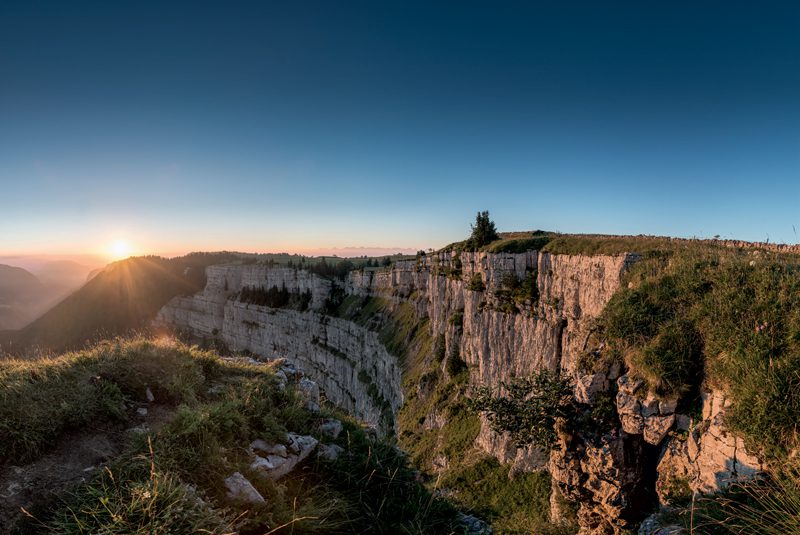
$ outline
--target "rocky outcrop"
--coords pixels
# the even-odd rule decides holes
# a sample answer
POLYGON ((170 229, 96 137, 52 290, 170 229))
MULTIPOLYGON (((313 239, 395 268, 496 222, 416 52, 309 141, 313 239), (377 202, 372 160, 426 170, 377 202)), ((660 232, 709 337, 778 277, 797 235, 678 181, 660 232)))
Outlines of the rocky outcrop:
POLYGON ((250 451, 254 453, 255 459, 249 468, 263 473, 272 480, 277 480, 288 474, 300 463, 310 456, 317 448, 319 441, 312 436, 303 436, 293 433, 287 433, 288 445, 278 444, 268 444, 260 438, 250 444, 250 451))
POLYGON ((671 430, 676 421, 677 398, 661 399, 648 392, 642 400, 638 395, 644 385, 644 381, 636 379, 624 375, 617 380, 618 390, 616 397, 617 410, 622 424, 623 431, 630 434, 641 434, 647 443, 653 445, 659 445, 671 430))
MULTIPOLYGON (((652 465, 642 437, 615 430, 596 436, 591 436, 570 428, 565 422, 558 422, 559 443, 551 453, 549 468, 554 484, 562 495, 579 506, 577 513, 581 534, 618 534, 628 530, 641 519, 641 514, 653 507, 652 499, 647 491, 648 484, 646 470, 648 465, 652 465)), ((558 519, 558 511, 554 510, 551 515, 554 519, 558 519)))
POLYGON ((693 492, 708 493, 722 489, 734 482, 752 478, 759 474, 763 468, 761 461, 746 449, 743 440, 729 432, 724 423, 725 410, 730 406, 730 401, 721 391, 704 394, 702 421, 693 423, 684 435, 676 435, 664 443, 658 466, 658 478, 656 489, 663 504, 669 504, 674 497, 687 495, 693 492))
POLYGON ((265 500, 255 487, 239 472, 236 472, 224 480, 224 484, 227 489, 227 497, 232 500, 236 501, 240 501, 253 504, 264 503, 265 500))
MULTIPOLYGON (((554 482, 561 493, 579 503, 578 515, 582 534, 620 534, 643 519, 641 515, 659 505, 668 507, 676 498, 687 499, 694 493, 718 492, 732 482, 754 477, 762 469, 759 460, 745 449, 743 441, 728 432, 724 424, 724 413, 730 402, 721 392, 705 394, 702 418, 693 422, 687 415, 677 413, 678 402, 677 398, 659 398, 649 392, 643 381, 624 375, 613 381, 613 374, 596 373, 577 377, 576 400, 591 407, 603 392, 613 396, 620 426, 602 430, 560 428, 560 442, 551 455, 550 469, 554 482)), ((658 527, 654 517, 645 524, 652 533, 672 533, 672 526, 658 527)))

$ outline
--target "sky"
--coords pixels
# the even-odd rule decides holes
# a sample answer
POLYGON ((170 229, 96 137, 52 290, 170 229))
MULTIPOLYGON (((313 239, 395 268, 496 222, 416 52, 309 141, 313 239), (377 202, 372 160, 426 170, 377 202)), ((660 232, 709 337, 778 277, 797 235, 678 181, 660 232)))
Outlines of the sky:
POLYGON ((301 251, 418 250, 465 238, 477 210, 489 210, 499 229, 738 238, 797 244, 800 210, 800 3, 712 1, 546 2, 427 1, 221 2, 0 1, 0 254, 181 254, 192 250, 301 251))

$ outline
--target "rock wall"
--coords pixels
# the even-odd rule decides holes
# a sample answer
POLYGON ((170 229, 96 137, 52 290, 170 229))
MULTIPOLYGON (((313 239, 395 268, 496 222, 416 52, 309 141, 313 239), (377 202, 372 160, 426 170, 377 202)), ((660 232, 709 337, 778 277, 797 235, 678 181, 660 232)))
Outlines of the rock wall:
POLYGON ((204 290, 192 296, 176 297, 160 310, 155 321, 156 326, 178 329, 196 339, 221 341, 232 351, 248 351, 266 358, 286 358, 320 385, 328 399, 366 423, 387 432, 392 428, 392 417, 402 404, 403 398, 400 385, 401 371, 396 361, 379 342, 377 334, 348 321, 321 313, 325 300, 331 296, 332 281, 308 272, 289 268, 272 268, 262 265, 225 265, 207 267, 207 284, 204 290), (273 308, 241 302, 236 299, 238 292, 245 286, 269 288, 276 286, 298 294, 310 290, 312 297, 310 309, 306 311, 273 308))
MULTIPOLYGON (((446 334, 448 346, 457 345, 460 354, 470 367, 472 383, 494 386, 515 376, 524 376, 542 367, 570 372, 584 347, 592 322, 619 286, 621 275, 638 256, 629 254, 610 256, 563 256, 532 251, 516 254, 464 253, 431 255, 415 260, 398 262, 389 269, 353 271, 343 285, 346 294, 385 297, 396 303, 413 303, 419 318, 429 318, 433 334, 446 334), (520 279, 535 276, 539 299, 517 305, 516 313, 501 312, 496 293, 510 273, 520 279), (471 291, 469 282, 479 275, 485 291, 471 291), (458 334, 451 326, 454 315, 463 316, 463 325, 458 334)), ((334 282, 303 270, 257 264, 234 264, 207 267, 207 287, 196 295, 177 297, 160 311, 155 324, 176 328, 202 340, 221 339, 231 350, 247 350, 268 358, 281 357, 293 361, 322 386, 328 398, 370 424, 377 425, 388 409, 395 412, 402 403, 401 372, 395 359, 382 347, 375 333, 355 323, 321 313, 334 288, 334 282), (275 287, 298 293, 310 291, 312 299, 309 311, 277 309, 239 302, 235 297, 243 287, 275 287)), ((477 444, 504 462, 515 462, 517 470, 543 467, 546 457, 537 451, 515 449, 505 437, 495 435, 484 425, 477 444)))
MULTIPOLYGON (((541 368, 572 373, 585 346, 593 322, 619 287, 622 275, 639 257, 634 254, 607 256, 570 256, 528 251, 524 253, 442 253, 397 263, 389 270, 352 272, 345 286, 348 294, 384 296, 398 302, 409 301, 414 304, 419 316, 430 318, 433 334, 445 333, 447 346, 457 345, 461 356, 469 366, 471 383, 494 387, 516 376, 526 376, 541 368), (497 295, 510 273, 520 280, 530 276, 535 277, 539 296, 537 300, 519 304, 511 314, 500 310, 501 302, 497 295), (448 325, 456 314, 463 314, 463 327, 458 337, 448 325), (479 275, 484 291, 470 291, 470 281, 479 275)), ((505 463, 513 463, 515 470, 531 470, 545 467, 548 456, 532 448, 517 449, 507 437, 493 433, 484 420, 476 445, 505 463)))

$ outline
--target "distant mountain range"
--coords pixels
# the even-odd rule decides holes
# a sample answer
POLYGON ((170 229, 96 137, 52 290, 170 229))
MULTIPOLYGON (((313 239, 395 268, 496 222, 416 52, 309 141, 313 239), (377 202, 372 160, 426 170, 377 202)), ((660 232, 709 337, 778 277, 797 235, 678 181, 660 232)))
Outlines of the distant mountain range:
MULTIPOLYGON (((7 326, 0 334, 0 350, 11 353, 22 353, 29 349, 60 350, 79 348, 98 339, 147 328, 158 310, 174 296, 194 293, 205 285, 205 267, 213 263, 241 260, 241 255, 233 253, 194 253, 183 257, 168 259, 157 257, 137 257, 113 263, 101 270, 83 274, 84 282, 88 276, 88 281, 60 301, 27 325, 20 325, 21 320, 17 320, 17 328, 7 326)), ((32 274, 19 268, 9 268, 7 278, 17 297, 37 294, 45 284, 32 274)), ((60 273, 63 281, 76 281, 67 277, 68 270, 52 269, 50 282, 60 273)))
POLYGON ((17 267, 0 264, 0 329, 19 328, 34 319, 37 308, 44 307, 43 301, 46 300, 47 294, 46 288, 36 276, 24 269, 17 267))
POLYGON ((56 259, 57 260, 23 257, 2 257, 0 261, 0 329, 18 329, 28 324, 51 307, 84 284, 94 272, 94 266, 84 265, 72 260, 56 259))

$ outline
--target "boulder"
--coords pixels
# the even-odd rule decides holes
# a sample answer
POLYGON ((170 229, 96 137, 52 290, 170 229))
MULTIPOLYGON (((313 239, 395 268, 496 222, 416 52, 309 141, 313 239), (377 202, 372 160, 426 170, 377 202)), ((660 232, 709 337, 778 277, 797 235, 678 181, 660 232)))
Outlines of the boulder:
POLYGON ((278 445, 269 445, 264 442, 255 441, 251 446, 251 450, 267 453, 266 457, 256 454, 255 459, 251 465, 252 469, 261 471, 272 480, 277 480, 289 473, 315 450, 318 444, 318 440, 310 436, 305 436, 289 433, 287 437, 289 442, 288 446, 278 445))
POLYGON ((641 415, 646 418, 652 416, 659 414, 659 401, 656 397, 651 394, 647 396, 646 400, 641 401, 641 415))
POLYGON ((320 444, 318 448, 318 452, 317 454, 318 458, 329 461, 336 461, 341 454, 345 451, 344 448, 334 444, 320 444))
POLYGON ((619 391, 631 395, 637 392, 644 385, 644 381, 637 378, 633 378, 626 374, 618 378, 617 383, 619 391))
POLYGON ((620 414, 620 417, 623 431, 630 434, 642 434, 644 427, 644 421, 641 415, 627 413, 625 414, 620 414))
POLYGON ((675 422, 675 415, 672 414, 668 416, 651 416, 644 419, 643 435, 646 442, 653 445, 657 445, 661 443, 672 427, 675 422))
POLYGON ((263 497, 241 473, 236 472, 224 480, 224 484, 228 490, 227 496, 231 499, 255 504, 265 502, 263 497))
POLYGON ((319 404, 320 400, 320 391, 317 383, 303 376, 297 383, 297 387, 304 397, 307 409, 312 412, 319 412, 320 408, 319 404))
POLYGON ((575 384, 575 397, 578 402, 584 404, 595 404, 598 394, 607 390, 609 386, 608 380, 605 374, 601 373, 583 375, 578 377, 575 384))
POLYGON ((336 419, 330 418, 324 420, 319 426, 319 432, 324 435, 334 439, 340 435, 343 430, 343 426, 342 422, 336 419))
POLYGON ((493 531, 490 525, 475 516, 462 513, 458 513, 458 519, 465 528, 463 532, 467 535, 491 535, 493 531))
POLYGON ((658 512, 646 518, 643 522, 642 522, 638 531, 638 535, 681 535, 685 533, 685 530, 680 526, 672 524, 663 524, 660 518, 662 513, 658 512))
POLYGON ((253 453, 260 452, 269 455, 278 455, 283 457, 287 457, 287 450, 285 445, 281 444, 269 444, 265 441, 261 439, 257 439, 251 443, 249 447, 253 453))
POLYGON ((278 370, 275 372, 275 376, 278 382, 278 386, 280 390, 285 390, 286 386, 288 382, 288 378, 286 374, 283 370, 278 370))

